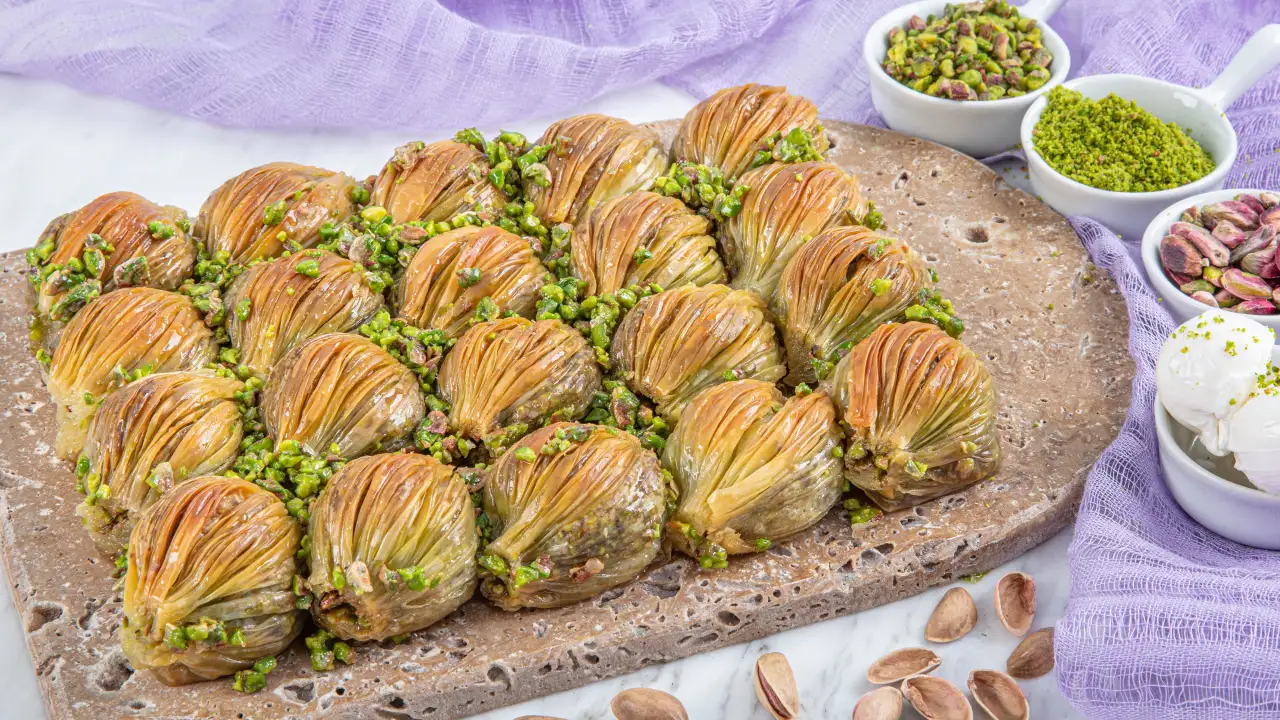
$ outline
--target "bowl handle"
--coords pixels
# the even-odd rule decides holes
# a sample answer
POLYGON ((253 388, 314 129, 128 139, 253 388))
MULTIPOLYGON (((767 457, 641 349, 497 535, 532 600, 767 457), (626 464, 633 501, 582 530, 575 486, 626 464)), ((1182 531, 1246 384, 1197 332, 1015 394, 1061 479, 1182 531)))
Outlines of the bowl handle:
POLYGON ((1268 24, 1256 32, 1237 52, 1227 66, 1201 94, 1220 110, 1224 110, 1234 103, 1239 96, 1254 85, 1264 76, 1280 64, 1280 24, 1268 24))
POLYGON ((1018 8, 1020 16, 1029 17, 1041 21, 1045 21, 1056 12, 1065 0, 1030 0, 1018 8))

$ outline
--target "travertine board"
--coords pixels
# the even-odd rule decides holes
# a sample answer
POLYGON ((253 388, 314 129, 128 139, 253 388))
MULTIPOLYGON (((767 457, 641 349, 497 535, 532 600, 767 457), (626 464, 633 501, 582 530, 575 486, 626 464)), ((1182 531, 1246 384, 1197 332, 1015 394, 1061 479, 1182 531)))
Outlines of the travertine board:
MULTIPOLYGON (((70 467, 52 456, 54 414, 26 346, 26 290, 21 255, 0 256, 0 454, 0 512, 3 516, 3 555, 52 718, 176 717, 279 718, 319 715, 342 718, 456 718, 891 601, 1005 562, 1056 533, 1073 517, 1089 467, 1117 431, 1126 407, 1132 368, 1127 352, 1127 314, 1113 283, 1093 270, 1066 220, 976 162, 937 145, 878 129, 830 122, 834 161, 857 173, 865 193, 881 207, 889 228, 923 252, 969 326, 964 339, 985 359, 998 384, 1004 464, 998 476, 966 491, 850 529, 844 516, 834 513, 813 530, 758 555, 732 560, 727 571, 701 572, 686 558, 655 566, 638 581, 571 608, 506 614, 475 599, 452 617, 402 645, 360 645, 358 663, 326 674, 314 673, 296 647, 270 677, 270 689, 249 697, 232 692, 229 681, 173 689, 129 668, 114 637, 122 616, 110 559, 98 557, 72 509, 78 501, 70 467)), ((658 124, 669 140, 675 123, 658 124)))

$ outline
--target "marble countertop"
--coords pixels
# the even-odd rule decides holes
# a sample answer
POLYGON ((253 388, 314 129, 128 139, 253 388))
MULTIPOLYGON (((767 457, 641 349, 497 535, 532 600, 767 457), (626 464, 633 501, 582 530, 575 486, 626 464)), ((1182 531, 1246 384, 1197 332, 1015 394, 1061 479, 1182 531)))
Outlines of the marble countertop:
MULTIPOLYGON (((29 246, 51 218, 112 190, 129 189, 161 203, 182 206, 194 214, 211 188, 248 167, 279 159, 343 169, 358 177, 376 171, 395 146, 416 138, 412 133, 290 133, 220 128, 46 83, 0 75, 0 172, 8 191, 0 194, 0 216, 6 217, 0 252, 29 246)), ((871 688, 865 680, 865 668, 882 654, 899 647, 923 645, 924 623, 946 588, 938 588, 914 598, 690 658, 478 716, 478 720, 505 720, 529 713, 575 719, 608 720, 610 699, 621 689, 647 686, 676 694, 696 720, 768 719, 754 697, 752 667, 763 652, 780 651, 789 658, 798 679, 804 718, 849 718, 855 699, 871 688)), ((1069 584, 1067 552, 1071 534, 1068 530, 967 589, 976 597, 980 620, 975 630, 959 642, 934 648, 944 660, 936 673, 963 687, 970 669, 1001 668, 1017 641, 994 618, 992 592, 998 575, 1014 569, 1031 574, 1038 584, 1037 628, 1054 623, 1064 612, 1069 584)), ((10 593, 0 593, 0 696, 5 698, 4 718, 37 719, 46 716, 24 640, 25 618, 18 617, 10 593)), ((681 116, 694 102, 688 95, 655 83, 603 97, 571 112, 604 112, 640 122, 681 116)), ((1052 719, 1077 717, 1049 677, 1023 683, 1034 717, 1052 719)), ((534 137, 550 119, 536 119, 507 126, 534 137)), ((1010 183, 1022 186, 1021 172, 1006 168, 1010 183)))

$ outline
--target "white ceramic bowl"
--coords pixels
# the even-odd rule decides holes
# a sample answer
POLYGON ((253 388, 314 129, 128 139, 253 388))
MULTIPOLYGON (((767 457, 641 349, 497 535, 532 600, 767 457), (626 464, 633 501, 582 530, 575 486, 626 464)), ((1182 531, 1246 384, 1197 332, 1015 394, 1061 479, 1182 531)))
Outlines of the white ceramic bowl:
MULTIPOLYGON (((1231 199, 1240 193, 1255 194, 1264 191, 1260 189, 1233 189, 1207 192, 1177 201, 1159 213, 1146 228, 1141 240, 1141 255, 1143 266, 1153 287, 1163 299, 1163 303, 1179 325, 1209 309, 1206 305, 1200 303, 1183 294, 1165 274, 1159 255, 1160 244, 1171 226, 1188 206, 1200 206, 1231 199)), ((1250 318, 1276 330, 1280 337, 1280 315, 1251 315, 1250 318)))
POLYGON ((1224 112, 1241 94, 1280 62, 1280 25, 1272 24, 1260 29, 1241 49, 1212 85, 1203 89, 1190 88, 1155 79, 1119 74, 1082 77, 1063 84, 1089 98, 1098 99, 1112 93, 1130 100, 1165 121, 1177 123, 1202 145, 1216 162, 1215 170, 1199 180, 1181 187, 1154 192, 1128 193, 1099 190, 1067 178, 1049 167, 1035 150, 1033 131, 1047 104, 1047 98, 1038 98, 1023 117, 1021 128, 1021 142, 1027 157, 1031 186, 1042 200, 1064 215, 1082 215, 1096 219, 1124 238, 1136 240, 1155 216, 1166 207, 1202 193, 1221 188, 1237 154, 1238 144, 1236 133, 1224 112))
MULTIPOLYGON (((1171 418, 1161 403, 1157 401, 1154 414, 1161 466, 1166 483, 1176 501, 1195 520, 1210 530, 1231 540, 1254 547, 1272 550, 1280 549, 1280 496, 1269 494, 1243 483, 1243 476, 1232 468, 1223 475, 1238 476, 1237 481, 1221 477, 1200 464, 1187 453, 1195 434, 1171 418)), ((1200 450, 1206 459, 1208 453, 1200 450)))
POLYGON ((889 31, 894 27, 904 27, 912 15, 941 14, 948 0, 920 0, 886 13, 870 26, 864 39, 863 52, 874 106, 891 129, 939 143, 976 157, 987 157, 1013 148, 1019 143, 1019 129, 1024 115, 1035 100, 1051 88, 1063 82, 1069 73, 1071 61, 1070 52, 1065 42, 1044 22, 1064 0, 1032 0, 1019 8, 1020 15, 1037 19, 1042 32, 1042 44, 1054 56, 1050 68, 1051 79, 1041 88, 1020 97, 986 101, 954 101, 926 95, 901 84, 888 75, 880 65, 887 51, 889 31))

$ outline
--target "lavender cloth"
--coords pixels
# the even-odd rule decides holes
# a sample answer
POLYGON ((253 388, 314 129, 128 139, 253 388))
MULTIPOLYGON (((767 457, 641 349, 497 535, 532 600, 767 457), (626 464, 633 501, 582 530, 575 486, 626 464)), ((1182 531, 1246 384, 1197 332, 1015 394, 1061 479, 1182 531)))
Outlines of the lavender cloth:
MULTIPOLYGON (((607 91, 659 77, 698 96, 744 81, 777 82, 814 99, 826 117, 876 123, 859 48, 866 26, 901 0, 470 0, 171 0, 0 0, 0 71, 49 78, 92 92, 107 93, 217 123, 258 127, 396 128, 417 134, 552 114, 607 91)), ((1100 458, 1089 478, 1071 552, 1072 598, 1057 631, 1057 670, 1060 688, 1077 707, 1094 718, 1247 718, 1280 716, 1280 554, 1241 547, 1205 531, 1176 507, 1160 478, 1151 416, 1155 354, 1172 324, 1120 240, 1092 220, 1071 220, 1096 263, 1112 275, 1129 304, 1135 376, 1131 411, 1118 439, 1100 458)), ((1070 0, 1050 24, 1070 43, 1076 75, 1128 71, 1187 84, 1207 84, 1255 28, 1280 19, 1280 0, 1070 0)), ((1280 188, 1280 77, 1272 76, 1237 102, 1229 115, 1241 135, 1240 159, 1228 184, 1280 188)))

